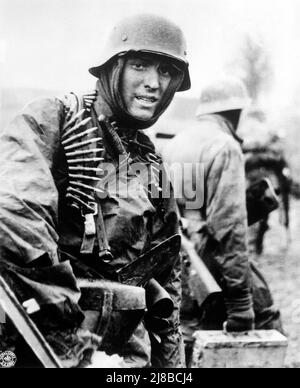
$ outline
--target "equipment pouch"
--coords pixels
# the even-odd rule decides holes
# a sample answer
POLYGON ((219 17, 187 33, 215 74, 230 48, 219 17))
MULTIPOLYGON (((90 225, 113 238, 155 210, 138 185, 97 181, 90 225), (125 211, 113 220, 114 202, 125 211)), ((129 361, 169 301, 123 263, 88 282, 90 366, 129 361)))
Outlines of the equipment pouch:
POLYGON ((127 342, 138 325, 141 321, 146 311, 145 289, 144 288, 125 285, 116 282, 112 282, 104 280, 99 280, 79 279, 79 284, 82 294, 80 305, 86 314, 87 319, 94 316, 94 322, 89 322, 89 328, 103 338, 101 349, 110 355, 118 353, 127 342))

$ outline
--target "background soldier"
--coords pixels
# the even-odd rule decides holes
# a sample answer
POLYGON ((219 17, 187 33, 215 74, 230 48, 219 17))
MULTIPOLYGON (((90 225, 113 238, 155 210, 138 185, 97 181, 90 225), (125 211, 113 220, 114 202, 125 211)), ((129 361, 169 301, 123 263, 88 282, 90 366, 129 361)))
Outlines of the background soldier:
MULTIPOLYGON (((290 200, 292 188, 292 181, 289 166, 285 154, 283 137, 280 134, 272 130, 266 120, 264 112, 259 109, 252 108, 247 113, 239 132, 243 139, 243 150, 245 157, 245 161, 246 177, 248 186, 257 181, 263 178, 267 178, 271 180, 276 192, 280 198, 282 221, 286 229, 287 235, 289 241, 290 211, 290 200)), ((266 216, 258 223, 249 228, 249 249, 259 255, 263 253, 263 244, 265 234, 269 228, 269 216, 266 216)))
MULTIPOLYGON (((163 151, 163 158, 169 164, 176 162, 193 164, 198 163, 204 164, 204 205, 201 209, 193 210, 186 210, 184 204, 184 199, 181 207, 182 215, 188 220, 187 234, 195 244, 198 254, 202 258, 222 289, 224 300, 206 305, 200 321, 199 310, 197 313, 198 322, 194 328, 215 329, 221 329, 225 320, 227 331, 245 331, 253 328, 262 329, 276 328, 280 327, 279 312, 274 308, 272 298, 266 282, 255 266, 250 262, 247 249, 247 218, 245 196, 245 175, 243 157, 241 147, 242 140, 238 136, 236 132, 243 109, 249 105, 249 100, 244 85, 237 79, 228 77, 213 83, 203 89, 197 114, 199 121, 198 128, 188 129, 179 134, 167 144, 163 151)), ((195 312, 189 311, 190 315, 184 315, 190 321, 191 315, 195 317, 195 312)))
POLYGON ((151 15, 137 15, 123 20, 113 28, 98 65, 88 71, 98 79, 96 89, 82 96, 72 93, 62 99, 52 98, 38 100, 28 105, 3 132, 0 139, 0 258, 1 274, 13 289, 21 303, 34 297, 41 308, 34 319, 65 365, 81 366, 86 351, 94 351, 100 345, 108 352, 116 352, 123 356, 128 366, 178 367, 184 365, 181 350, 181 336, 179 324, 179 308, 181 291, 179 245, 168 247, 168 258, 164 251, 155 253, 155 257, 164 256, 163 270, 154 272, 147 267, 148 259, 137 275, 143 280, 150 274, 165 287, 172 299, 174 310, 169 319, 147 316, 147 332, 141 323, 127 344, 118 337, 119 325, 133 326, 131 320, 138 321, 131 313, 125 298, 132 294, 132 308, 144 312, 143 295, 130 279, 122 278, 126 286, 105 282, 100 279, 116 281, 124 272, 117 272, 178 232, 178 215, 173 198, 163 199, 150 193, 161 191, 160 159, 156 156, 154 146, 142 131, 155 123, 171 102, 176 92, 190 89, 190 83, 185 40, 179 27, 164 18, 151 15), (82 290, 90 292, 89 281, 99 281, 100 295, 86 299, 82 290), (124 178, 130 190, 124 195, 121 190, 113 191, 110 179, 117 181, 124 178), (115 321, 110 313, 113 308, 118 308, 117 315, 127 308, 126 320, 115 321), (129 170, 135 162, 143 165, 147 171, 146 177, 129 170), (117 176, 105 176, 107 162, 117 170, 117 176), (83 277, 88 285, 79 289, 78 277, 83 277), (94 333, 86 332, 83 336, 79 329, 82 324, 94 333), (122 176, 122 166, 127 165, 126 173, 122 176))

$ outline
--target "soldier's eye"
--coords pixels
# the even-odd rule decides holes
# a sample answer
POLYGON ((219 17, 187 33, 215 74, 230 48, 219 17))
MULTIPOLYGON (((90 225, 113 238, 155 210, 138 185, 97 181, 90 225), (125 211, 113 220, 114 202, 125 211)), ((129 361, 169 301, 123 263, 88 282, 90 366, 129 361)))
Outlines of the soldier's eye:
POLYGON ((146 65, 143 61, 136 61, 132 63, 132 67, 137 70, 141 70, 145 69, 146 65))
POLYGON ((172 72, 172 66, 170 65, 162 65, 159 67, 159 71, 161 75, 166 76, 171 76, 172 72))

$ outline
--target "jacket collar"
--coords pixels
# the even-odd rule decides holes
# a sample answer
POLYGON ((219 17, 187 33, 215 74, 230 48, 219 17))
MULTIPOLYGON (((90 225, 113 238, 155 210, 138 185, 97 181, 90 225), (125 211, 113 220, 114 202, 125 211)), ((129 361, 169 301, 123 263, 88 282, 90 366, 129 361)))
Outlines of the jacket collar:
POLYGON ((216 114, 212 115, 216 118, 220 125, 220 129, 224 132, 231 135, 241 146, 243 143, 243 139, 237 135, 236 130, 230 120, 221 115, 216 113, 216 114))

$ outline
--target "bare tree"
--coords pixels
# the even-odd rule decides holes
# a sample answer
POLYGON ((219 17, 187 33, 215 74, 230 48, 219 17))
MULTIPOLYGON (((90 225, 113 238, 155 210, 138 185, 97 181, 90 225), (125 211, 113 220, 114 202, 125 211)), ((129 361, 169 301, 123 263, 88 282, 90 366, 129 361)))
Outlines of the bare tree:
POLYGON ((270 55, 262 39, 256 39, 250 35, 246 35, 243 40, 241 46, 238 51, 238 54, 232 63, 231 62, 229 68, 244 81, 250 96, 253 100, 253 102, 257 102, 261 93, 268 91, 271 85, 272 79, 273 81, 274 72, 270 55))

